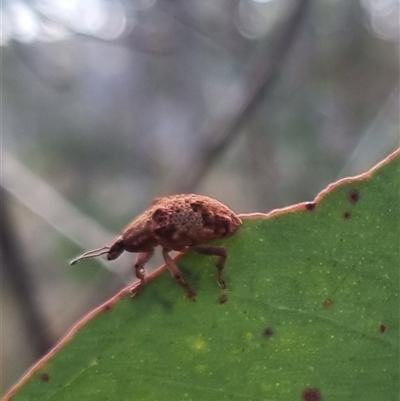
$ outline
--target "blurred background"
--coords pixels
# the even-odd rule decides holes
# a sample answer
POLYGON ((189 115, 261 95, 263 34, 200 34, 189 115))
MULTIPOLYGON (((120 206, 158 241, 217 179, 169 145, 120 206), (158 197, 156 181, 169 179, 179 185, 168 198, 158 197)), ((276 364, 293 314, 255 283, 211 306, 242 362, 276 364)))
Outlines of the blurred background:
POLYGON ((318 192, 337 179, 367 171, 399 146, 399 0, 2 0, 1 69, 1 147, 1 393, 5 392, 27 368, 57 342, 78 319, 132 281, 132 254, 109 263, 99 259, 72 267, 67 263, 80 252, 109 243, 155 196, 183 192, 196 192, 215 197, 239 213, 265 212, 299 202, 313 200, 318 192))

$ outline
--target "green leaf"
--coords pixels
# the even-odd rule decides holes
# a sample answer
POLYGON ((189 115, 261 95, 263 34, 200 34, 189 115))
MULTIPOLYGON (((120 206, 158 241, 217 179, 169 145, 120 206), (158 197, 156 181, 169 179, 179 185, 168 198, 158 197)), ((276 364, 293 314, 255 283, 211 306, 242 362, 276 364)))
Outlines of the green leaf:
POLYGON ((222 242, 228 247, 229 255, 224 273, 228 288, 222 291, 216 284, 216 271, 213 258, 189 253, 179 260, 179 267, 198 293, 196 302, 186 298, 183 290, 164 272, 149 283, 135 300, 124 291, 86 317, 52 353, 39 362, 11 392, 13 401, 22 400, 230 400, 333 400, 399 400, 399 287, 400 159, 398 151, 370 173, 332 185, 312 203, 298 205, 266 215, 243 216, 244 223, 239 234, 222 242))

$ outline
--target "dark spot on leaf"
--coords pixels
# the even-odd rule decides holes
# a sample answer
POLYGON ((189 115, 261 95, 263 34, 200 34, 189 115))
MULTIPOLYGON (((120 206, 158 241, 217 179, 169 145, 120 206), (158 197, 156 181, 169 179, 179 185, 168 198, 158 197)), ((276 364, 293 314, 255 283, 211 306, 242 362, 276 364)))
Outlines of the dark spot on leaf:
POLYGON ((381 324, 379 328, 380 333, 383 334, 387 331, 387 327, 383 324, 381 324))
POLYGON ((316 208, 316 203, 314 202, 309 202, 305 204, 305 206, 306 210, 310 211, 314 210, 315 206, 316 208))
POLYGON ((359 196, 359 191, 355 189, 354 189, 350 191, 349 192, 347 196, 348 200, 352 203, 354 203, 358 202, 360 195, 359 196))
POLYGON ((228 300, 228 299, 227 295, 223 293, 224 294, 221 294, 218 298, 218 302, 221 304, 223 304, 227 302, 228 300))
POLYGON ((42 382, 49 382, 50 380, 50 375, 47 373, 41 373, 39 377, 42 382))
POLYGON ((103 310, 103 312, 108 312, 112 310, 112 305, 108 303, 109 304, 104 305, 103 310))
POLYGON ((302 396, 302 400, 305 401, 321 401, 322 399, 321 395, 318 389, 312 388, 311 389, 307 389, 303 391, 302 396))
POLYGON ((327 309, 328 309, 332 306, 333 302, 330 298, 325 298, 322 303, 323 307, 327 309))
POLYGON ((343 218, 345 219, 349 219, 351 216, 351 215, 350 211, 345 211, 343 214, 343 218))
POLYGON ((266 338, 271 338, 274 333, 273 329, 270 327, 266 327, 268 328, 265 328, 263 332, 263 336, 266 338))

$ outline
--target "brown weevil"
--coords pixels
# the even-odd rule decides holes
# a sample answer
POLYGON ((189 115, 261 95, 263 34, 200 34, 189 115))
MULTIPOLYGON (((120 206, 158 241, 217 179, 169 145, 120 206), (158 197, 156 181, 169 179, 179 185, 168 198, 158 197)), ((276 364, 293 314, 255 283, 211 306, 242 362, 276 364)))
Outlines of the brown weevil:
POLYGON ((216 264, 217 270, 217 281, 220 287, 226 288, 222 273, 227 256, 227 249, 222 246, 211 246, 203 245, 210 241, 231 236, 238 230, 242 223, 241 219, 225 205, 210 197, 193 194, 182 194, 165 197, 155 198, 150 207, 129 224, 111 246, 106 246, 86 252, 72 261, 72 265, 82 260, 106 254, 109 261, 117 258, 125 251, 138 254, 133 266, 136 276, 140 281, 139 286, 131 289, 132 297, 136 295, 141 287, 146 284, 146 278, 145 265, 153 255, 155 246, 160 245, 166 266, 171 275, 180 285, 184 287, 189 298, 195 298, 195 292, 189 284, 183 277, 178 267, 169 254, 172 251, 183 251, 191 250, 201 254, 219 256, 216 264))

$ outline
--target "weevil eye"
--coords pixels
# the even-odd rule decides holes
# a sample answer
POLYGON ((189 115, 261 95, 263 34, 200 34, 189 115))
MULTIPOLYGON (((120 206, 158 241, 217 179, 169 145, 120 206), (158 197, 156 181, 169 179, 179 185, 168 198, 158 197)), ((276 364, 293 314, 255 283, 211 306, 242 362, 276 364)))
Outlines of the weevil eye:
POLYGON ((108 260, 113 260, 117 258, 125 251, 124 242, 122 238, 120 238, 114 242, 111 246, 108 252, 107 257, 108 260))

